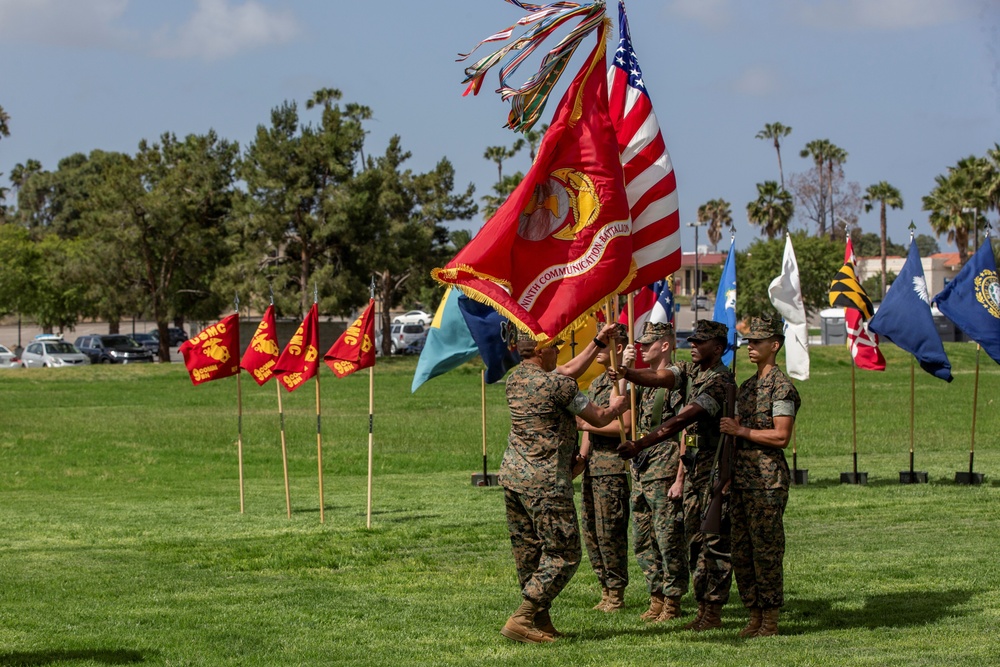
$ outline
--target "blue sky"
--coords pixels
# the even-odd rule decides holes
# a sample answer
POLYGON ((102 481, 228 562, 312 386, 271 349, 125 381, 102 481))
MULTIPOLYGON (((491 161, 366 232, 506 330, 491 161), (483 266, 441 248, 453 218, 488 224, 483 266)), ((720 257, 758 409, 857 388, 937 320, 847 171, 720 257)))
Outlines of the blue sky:
MULTIPOLYGON (((488 192, 497 172, 482 156, 486 146, 512 143, 517 136, 503 128, 507 110, 493 90, 497 80, 492 72, 478 98, 461 98, 463 66, 454 59, 484 37, 515 22, 523 11, 500 0, 364 0, 360 2, 304 0, 0 0, 0 103, 10 116, 11 136, 0 141, 0 166, 5 184, 12 167, 33 157, 52 170, 63 156, 98 149, 134 152, 140 139, 154 140, 162 133, 203 133, 211 129, 245 147, 259 124, 268 124, 270 110, 286 100, 298 102, 305 117, 304 102, 318 87, 339 87, 345 98, 373 108, 366 153, 381 153, 394 133, 413 154, 411 169, 427 170, 445 155, 456 165, 458 185, 475 182, 478 196, 488 192)), ((627 3, 634 44, 677 172, 682 222, 694 220, 698 205, 718 196, 732 203, 740 248, 756 236, 745 220, 745 204, 755 197, 755 183, 779 177, 773 146, 754 137, 765 123, 778 121, 793 128, 782 149, 786 177, 810 167, 798 152, 811 139, 826 138, 848 151, 846 177, 864 187, 884 179, 902 191, 905 210, 890 212, 890 237, 904 243, 911 218, 920 233, 931 233, 919 200, 933 188, 933 178, 967 154, 981 155, 1000 138, 1000 3, 994 0, 632 0, 627 3)), ((864 231, 878 231, 876 211, 860 218, 864 231)), ((506 168, 527 170, 526 151, 506 168)), ((686 251, 693 247, 690 229, 684 229, 686 251)))

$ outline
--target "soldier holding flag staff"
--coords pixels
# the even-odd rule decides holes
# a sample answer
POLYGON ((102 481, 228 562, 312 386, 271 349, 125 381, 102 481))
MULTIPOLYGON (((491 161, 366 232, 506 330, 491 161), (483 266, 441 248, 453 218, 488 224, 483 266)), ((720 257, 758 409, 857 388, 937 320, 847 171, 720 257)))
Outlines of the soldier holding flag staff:
POLYGON ((730 507, 731 517, 732 561, 741 600, 750 611, 750 622, 739 634, 742 638, 778 635, 778 612, 783 603, 783 560, 785 545, 783 514, 787 502, 790 476, 783 450, 790 441, 795 417, 801 403, 798 393, 790 379, 776 365, 775 358, 784 343, 783 326, 779 318, 766 315, 752 318, 748 338, 748 359, 757 366, 757 373, 740 386, 737 397, 737 418, 722 418, 720 426, 722 432, 737 437, 730 507))
POLYGON ((570 580, 580 563, 582 550, 573 493, 572 473, 577 439, 576 415, 594 426, 605 426, 629 408, 624 396, 611 397, 608 407, 597 406, 579 389, 574 378, 583 372, 593 359, 599 346, 606 346, 614 325, 609 325, 572 361, 557 368, 558 341, 542 346, 528 333, 518 332, 516 346, 523 361, 507 376, 506 391, 512 426, 497 480, 505 489, 506 517, 523 600, 501 631, 505 637, 523 643, 553 642, 558 635, 548 612, 552 602, 570 580))
POLYGON ((706 534, 700 528, 702 509, 708 505, 713 468, 720 439, 719 422, 726 399, 727 388, 734 385, 733 374, 720 360, 728 344, 728 328, 725 324, 700 319, 688 340, 692 345, 692 362, 680 362, 667 368, 638 370, 625 367, 617 369, 617 375, 642 386, 674 389, 681 392, 686 403, 679 412, 650 433, 636 441, 627 441, 618 447, 619 456, 630 460, 645 450, 687 429, 685 447, 694 457, 691 473, 685 476, 684 506, 691 557, 694 568, 693 576, 694 592, 698 605, 697 617, 684 628, 700 631, 721 627, 721 609, 728 600, 732 577, 729 549, 728 527, 724 527, 720 534, 706 534))

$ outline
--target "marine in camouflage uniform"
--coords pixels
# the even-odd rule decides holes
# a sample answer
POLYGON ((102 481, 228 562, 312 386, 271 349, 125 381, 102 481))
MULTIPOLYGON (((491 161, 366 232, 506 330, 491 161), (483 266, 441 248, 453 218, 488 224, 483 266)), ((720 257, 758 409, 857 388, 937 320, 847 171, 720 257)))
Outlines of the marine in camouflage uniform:
POLYGON ((680 391, 684 397, 684 407, 657 430, 636 442, 627 442, 619 447, 620 455, 629 458, 686 428, 686 447, 693 462, 684 475, 684 510, 695 598, 699 605, 698 616, 684 627, 698 631, 721 627, 721 608, 728 601, 732 578, 728 522, 724 520, 721 534, 704 534, 700 529, 702 510, 708 506, 711 492, 711 478, 720 437, 719 423, 726 400, 726 387, 734 385, 733 375, 720 359, 726 345, 729 328, 724 324, 700 319, 688 340, 692 343, 692 361, 679 363, 659 371, 626 370, 625 379, 647 386, 662 386, 680 391))
POLYGON ((727 420, 722 425, 725 431, 737 435, 731 497, 732 557, 739 593, 743 603, 751 612, 751 622, 740 634, 744 636, 765 636, 777 633, 777 610, 783 606, 783 559, 785 548, 783 514, 787 503, 790 477, 789 470, 782 448, 787 445, 794 420, 801 403, 797 390, 783 371, 774 364, 774 357, 783 342, 782 323, 775 317, 752 318, 748 339, 750 360, 758 365, 758 372, 740 386, 737 396, 738 422, 727 420), (764 616, 774 617, 768 623, 764 616))
POLYGON ((548 347, 536 348, 534 340, 522 333, 517 341, 523 360, 507 378, 506 391, 512 426, 497 479, 505 490, 506 515, 513 554, 524 601, 500 632, 511 639, 528 643, 552 641, 556 634, 548 615, 548 609, 576 571, 581 559, 581 548, 573 495, 572 473, 577 437, 576 415, 604 426, 624 410, 623 399, 617 399, 615 407, 603 409, 593 405, 571 377, 555 372, 558 342, 548 347))
MULTIPOLYGON (((621 441, 618 424, 612 424, 602 429, 596 429, 585 424, 579 424, 585 431, 581 454, 586 460, 582 485, 582 516, 583 538, 591 565, 602 587, 602 599, 593 609, 612 613, 624 607, 624 591, 628 583, 628 547, 629 491, 626 463, 617 455, 617 446, 621 441)), ((606 373, 602 373, 591 384, 588 394, 593 404, 606 407, 611 400, 613 385, 606 373)), ((621 327, 614 339, 620 354, 627 342, 625 330, 621 327)), ((597 354, 597 362, 607 366, 611 357, 605 349, 597 354)))
MULTIPOLYGON (((689 575, 687 538, 685 532, 682 492, 670 498, 669 489, 676 482, 683 485, 683 476, 679 476, 680 456, 679 439, 675 436, 645 450, 631 461, 632 489, 631 499, 634 536, 634 552, 645 578, 650 596, 650 607, 640 617, 651 622, 671 620, 680 616, 680 598, 687 592, 689 575)), ((642 387, 637 402, 637 438, 641 438, 675 415, 682 402, 681 393, 663 388, 642 387)), ((647 322, 639 339, 644 360, 652 366, 669 365, 669 354, 673 340, 673 328, 671 324, 647 322)))

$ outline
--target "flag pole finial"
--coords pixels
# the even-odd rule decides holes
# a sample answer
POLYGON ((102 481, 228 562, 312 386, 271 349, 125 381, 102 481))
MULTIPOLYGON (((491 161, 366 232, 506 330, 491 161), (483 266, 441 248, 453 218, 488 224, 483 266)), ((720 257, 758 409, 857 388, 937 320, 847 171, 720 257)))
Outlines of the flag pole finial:
POLYGON ((916 227, 915 223, 911 220, 910 224, 909 224, 908 228, 910 232, 910 240, 912 244, 912 242, 914 238, 914 234, 916 227))
POLYGON ((274 295, 272 283, 268 282, 269 293, 270 297, 270 305, 274 306, 274 295))
POLYGON ((318 282, 314 283, 314 304, 319 302, 318 301, 318 282))
POLYGON ((370 299, 374 300, 375 290, 375 280, 374 275, 371 276, 369 292, 370 290, 370 299))
POLYGON ((239 299, 238 292, 236 292, 234 298, 234 310, 239 313, 239 299))

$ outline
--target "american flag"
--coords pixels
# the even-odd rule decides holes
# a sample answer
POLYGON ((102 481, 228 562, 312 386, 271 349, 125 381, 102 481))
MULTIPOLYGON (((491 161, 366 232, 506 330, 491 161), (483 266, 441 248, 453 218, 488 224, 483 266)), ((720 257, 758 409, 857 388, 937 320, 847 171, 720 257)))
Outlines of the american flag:
POLYGON ((672 274, 679 269, 681 260, 678 202, 675 175, 642 75, 632 44, 624 4, 619 1, 620 42, 608 74, 611 118, 617 134, 632 222, 633 259, 638 273, 624 292, 632 292, 672 274))

